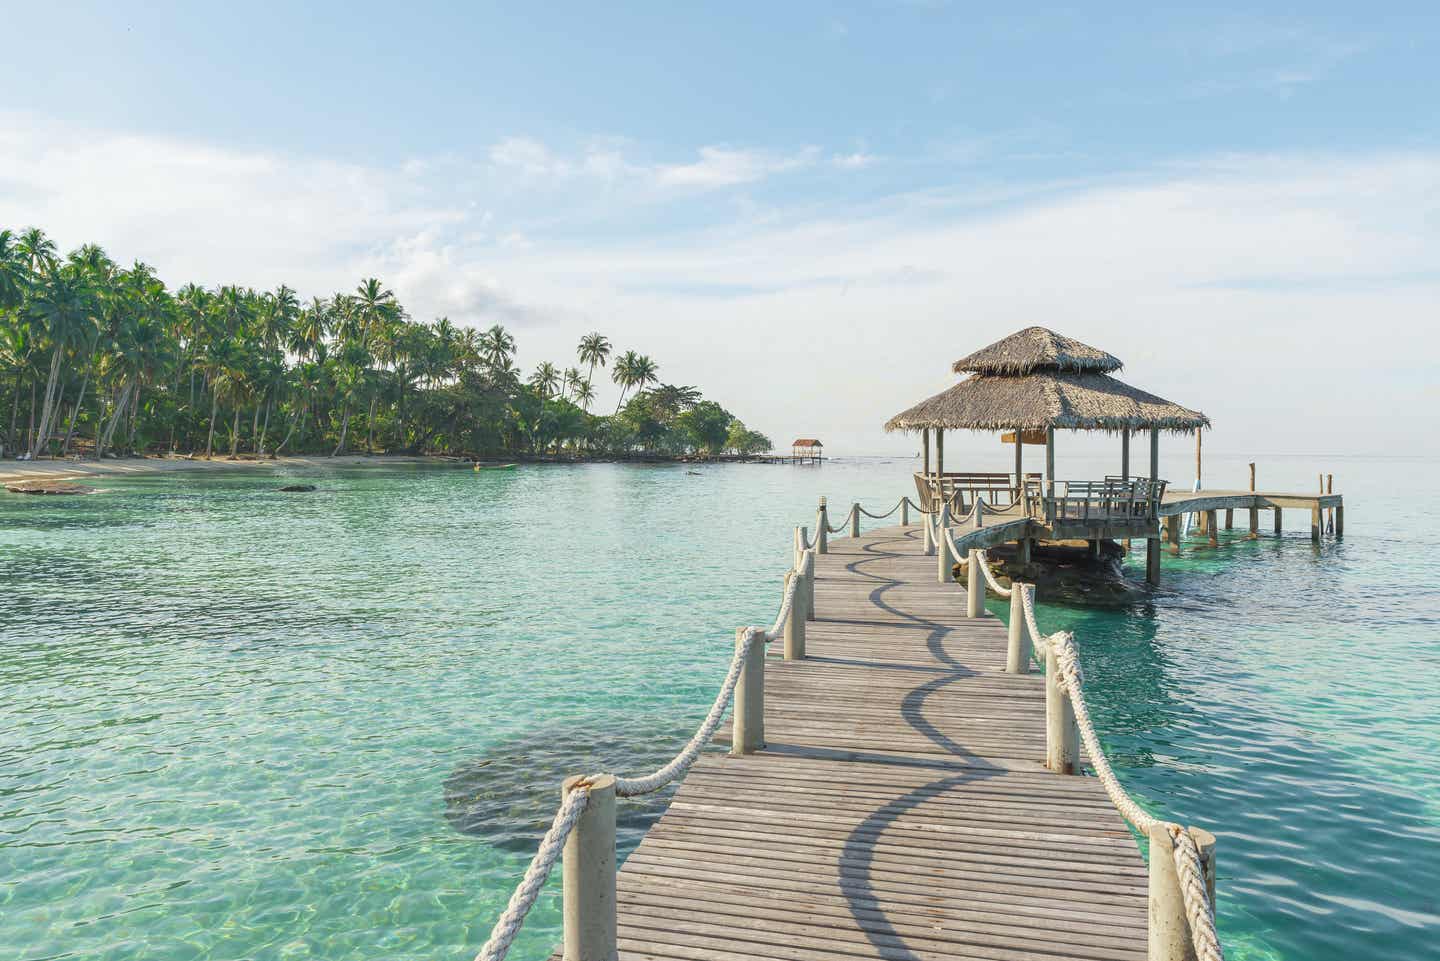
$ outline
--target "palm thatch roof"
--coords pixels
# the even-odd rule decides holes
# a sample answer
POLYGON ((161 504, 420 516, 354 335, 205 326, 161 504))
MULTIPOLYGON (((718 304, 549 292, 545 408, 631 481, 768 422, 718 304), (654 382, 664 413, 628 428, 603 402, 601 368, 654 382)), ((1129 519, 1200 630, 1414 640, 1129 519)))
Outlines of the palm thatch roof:
POLYGON ((955 362, 952 368, 955 373, 967 372, 1013 376, 1027 374, 1037 370, 1095 371, 1103 373, 1118 371, 1123 365, 1119 359, 1108 353, 1040 326, 1032 325, 955 362))
POLYGON ((887 432, 928 428, 989 430, 1038 429, 1048 428, 1113 431, 1155 428, 1179 433, 1210 426, 1209 417, 1095 371, 1040 369, 1023 376, 977 374, 893 417, 885 426, 887 432))

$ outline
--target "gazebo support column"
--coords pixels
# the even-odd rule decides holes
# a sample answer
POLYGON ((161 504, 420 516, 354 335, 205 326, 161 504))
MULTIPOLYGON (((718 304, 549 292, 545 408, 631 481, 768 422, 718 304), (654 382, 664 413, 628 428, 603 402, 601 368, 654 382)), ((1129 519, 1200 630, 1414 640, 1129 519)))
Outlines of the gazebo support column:
POLYGON ((944 474, 944 448, 943 444, 944 428, 937 428, 935 437, 936 455, 936 471, 935 488, 941 505, 948 503, 945 493, 943 480, 944 474))
POLYGON ((1024 494, 1023 453, 1023 429, 1018 427, 1015 430, 1015 453, 1014 462, 1016 482, 1016 498, 1023 502, 1024 494))
MULTIPOLYGON (((1153 585, 1158 585, 1160 580, 1160 539, 1156 537, 1147 537, 1146 542, 1146 577, 1148 582, 1153 585)), ((1158 479, 1158 446, 1159 432, 1158 428, 1151 428, 1149 440, 1149 471, 1152 488, 1158 479)), ((1150 520, 1158 520, 1153 516, 1150 520)))
POLYGON ((1055 473, 1054 468, 1054 427, 1046 427, 1046 456, 1045 493, 1047 497, 1054 496, 1053 490, 1055 473))

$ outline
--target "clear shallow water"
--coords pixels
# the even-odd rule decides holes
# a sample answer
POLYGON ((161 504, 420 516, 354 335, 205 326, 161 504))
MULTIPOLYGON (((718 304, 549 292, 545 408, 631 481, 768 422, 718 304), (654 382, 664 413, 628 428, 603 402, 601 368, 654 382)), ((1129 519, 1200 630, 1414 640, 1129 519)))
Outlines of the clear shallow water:
MULTIPOLYGON (((275 476, 170 476, 107 481, 105 494, 73 499, 0 498, 0 959, 285 959, 470 958, 483 941, 550 818, 563 775, 600 766, 634 774, 669 756, 704 714, 739 626, 772 617, 793 523, 809 521, 818 492, 840 502, 890 503, 908 488, 909 461, 873 459, 810 468, 589 466, 492 472, 397 467, 314 476, 317 494, 277 495, 275 476)), ((1045 606, 1041 626, 1077 629, 1097 719, 1128 786, 1158 812, 1213 828, 1221 839, 1221 925, 1235 958, 1426 957, 1440 928, 1440 774, 1432 752, 1440 737, 1439 579, 1420 564, 1437 520, 1413 501, 1434 464, 1329 461, 1351 499, 1346 540, 1312 548, 1303 514, 1287 514, 1291 534, 1167 557, 1164 589, 1126 611, 1045 606)), ((512 958, 543 958, 559 936, 554 895, 537 907, 512 958)), ((623 812, 622 848, 631 849, 664 800, 623 812)), ((1309 462, 1262 464, 1270 483, 1311 486, 1309 462)), ((1209 457, 1206 470, 1243 476, 1244 465, 1209 457)))

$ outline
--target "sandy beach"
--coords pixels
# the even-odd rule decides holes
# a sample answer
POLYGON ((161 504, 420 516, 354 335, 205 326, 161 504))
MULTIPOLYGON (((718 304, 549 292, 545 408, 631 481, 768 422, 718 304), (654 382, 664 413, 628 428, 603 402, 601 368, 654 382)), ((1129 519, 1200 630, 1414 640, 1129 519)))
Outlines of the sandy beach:
POLYGON ((182 456, 108 459, 103 461, 77 460, 0 461, 0 484, 28 481, 79 480, 186 471, 230 471, 237 470, 270 471, 280 468, 293 469, 323 469, 391 466, 399 464, 452 464, 464 462, 457 458, 405 455, 349 455, 331 457, 322 455, 281 456, 275 459, 255 460, 216 458, 211 460, 186 458, 182 456))

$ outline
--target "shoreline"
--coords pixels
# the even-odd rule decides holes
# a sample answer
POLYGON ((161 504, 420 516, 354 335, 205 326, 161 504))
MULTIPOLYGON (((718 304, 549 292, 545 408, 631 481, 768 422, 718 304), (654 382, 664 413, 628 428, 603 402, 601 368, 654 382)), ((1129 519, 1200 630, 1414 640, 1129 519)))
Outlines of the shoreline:
POLYGON ((763 463, 759 458, 729 455, 713 458, 672 458, 653 456, 637 456, 633 458, 599 457, 565 457, 543 458, 520 456, 509 458, 475 460, 453 455, 377 454, 347 454, 336 456, 314 455, 287 455, 263 460, 221 457, 210 459, 173 456, 129 457, 103 460, 76 460, 0 461, 0 484, 33 481, 67 481, 199 471, 259 470, 281 468, 308 470, 406 465, 449 465, 469 467, 473 462, 488 465, 519 464, 569 465, 595 463, 674 464, 763 463))

